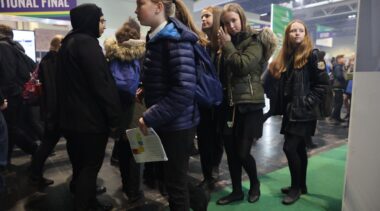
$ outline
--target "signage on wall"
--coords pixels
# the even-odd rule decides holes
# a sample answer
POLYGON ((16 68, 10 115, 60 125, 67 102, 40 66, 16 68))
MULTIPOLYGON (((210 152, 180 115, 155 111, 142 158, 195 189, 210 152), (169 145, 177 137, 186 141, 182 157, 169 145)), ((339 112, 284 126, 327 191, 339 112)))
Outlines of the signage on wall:
POLYGON ((77 0, 0 0, 0 14, 21 16, 25 16, 42 18, 63 19, 69 19, 69 11, 73 8, 77 6, 77 0))
POLYGON ((272 31, 276 34, 278 43, 277 48, 275 54, 277 54, 279 50, 282 46, 282 42, 284 38, 284 36, 285 30, 288 24, 293 18, 293 13, 291 9, 289 8, 274 4, 272 4, 271 7, 271 23, 272 31))

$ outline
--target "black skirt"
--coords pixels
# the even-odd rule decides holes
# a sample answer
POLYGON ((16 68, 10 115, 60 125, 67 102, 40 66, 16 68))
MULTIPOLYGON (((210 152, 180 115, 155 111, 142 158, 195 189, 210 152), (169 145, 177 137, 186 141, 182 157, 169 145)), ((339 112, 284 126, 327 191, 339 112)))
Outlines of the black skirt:
POLYGON ((225 117, 223 123, 223 135, 232 135, 239 138, 246 139, 257 139, 261 138, 263 131, 264 118, 263 113, 262 104, 252 104, 248 105, 246 104, 242 107, 238 107, 242 105, 237 105, 234 107, 229 107, 225 108, 225 117))
POLYGON ((305 137, 314 136, 316 128, 317 120, 312 121, 298 122, 290 121, 288 117, 285 114, 283 117, 281 129, 281 134, 290 134, 305 137))

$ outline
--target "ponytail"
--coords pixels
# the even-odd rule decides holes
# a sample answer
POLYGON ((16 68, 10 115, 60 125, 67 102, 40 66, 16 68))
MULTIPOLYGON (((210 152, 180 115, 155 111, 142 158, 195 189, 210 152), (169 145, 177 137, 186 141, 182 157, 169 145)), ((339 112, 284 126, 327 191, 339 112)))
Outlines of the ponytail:
POLYGON ((175 6, 175 17, 179 20, 185 25, 191 29, 194 33, 196 33, 199 39, 199 44, 205 47, 208 43, 209 42, 204 32, 203 32, 197 28, 191 15, 185 4, 182 0, 172 0, 172 1, 175 6))
POLYGON ((192 31, 197 34, 198 38, 199 38, 199 42, 202 46, 206 46, 208 43, 206 36, 202 31, 197 28, 191 15, 185 4, 182 0, 150 0, 154 3, 157 3, 162 2, 164 9, 165 17, 168 18, 174 13, 174 8, 175 10, 175 17, 179 20, 185 25, 192 31))

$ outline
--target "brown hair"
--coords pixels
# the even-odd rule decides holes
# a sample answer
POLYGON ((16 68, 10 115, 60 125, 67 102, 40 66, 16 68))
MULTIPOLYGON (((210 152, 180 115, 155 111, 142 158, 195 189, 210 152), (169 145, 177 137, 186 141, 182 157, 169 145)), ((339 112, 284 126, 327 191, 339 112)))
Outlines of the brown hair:
POLYGON ((292 20, 287 26, 285 30, 285 34, 282 47, 279 53, 276 58, 269 66, 270 73, 276 78, 280 78, 282 72, 285 72, 287 67, 286 67, 288 60, 292 58, 292 54, 294 55, 293 60, 294 63, 293 68, 302 68, 306 64, 311 53, 313 47, 310 35, 306 26, 304 22, 300 20, 292 20), (295 47, 291 42, 289 37, 291 26, 295 23, 299 23, 303 25, 305 29, 305 37, 303 41, 299 46, 295 47))
POLYGON ((122 27, 118 29, 118 30, 115 34, 116 39, 119 44, 129 40, 130 39, 140 39, 140 26, 135 19, 134 19, 130 17, 127 22, 124 23, 122 27))
POLYGON ((249 31, 250 29, 251 28, 247 27, 247 18, 246 18, 244 10, 239 4, 235 3, 231 3, 224 5, 223 10, 221 16, 221 20, 224 25, 223 16, 228 12, 234 12, 239 15, 239 16, 241 23, 241 30, 244 31, 249 31))
POLYGON ((197 28, 191 14, 182 0, 150 0, 154 3, 158 3, 161 2, 163 3, 165 16, 166 18, 170 17, 173 13, 175 8, 175 17, 179 20, 185 25, 190 28, 193 32, 197 34, 199 40, 199 44, 203 45, 201 46, 206 46, 208 42, 206 36, 202 31, 197 28), (174 8, 173 6, 174 3, 174 8))
POLYGON ((217 34, 220 27, 220 20, 222 11, 221 8, 217 7, 210 6, 203 9, 204 10, 209 11, 213 16, 213 24, 210 31, 210 35, 208 38, 210 42, 211 49, 216 50, 220 49, 219 48, 219 45, 218 38, 217 34))
POLYGON ((61 42, 64 37, 61 35, 55 35, 51 41, 50 44, 50 50, 54 51, 58 51, 61 45, 61 42))
POLYGON ((2 24, 0 24, 0 34, 11 39, 13 39, 13 30, 10 26, 2 24))

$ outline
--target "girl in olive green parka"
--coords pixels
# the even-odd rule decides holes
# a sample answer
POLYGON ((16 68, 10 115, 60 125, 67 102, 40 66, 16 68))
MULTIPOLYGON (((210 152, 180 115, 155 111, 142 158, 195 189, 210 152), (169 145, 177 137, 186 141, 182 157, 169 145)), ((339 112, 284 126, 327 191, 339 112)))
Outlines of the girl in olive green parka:
POLYGON ((222 107, 223 112, 222 131, 232 184, 232 193, 218 200, 216 204, 223 205, 244 199, 244 194, 242 190, 241 179, 243 167, 247 173, 250 181, 250 188, 247 199, 251 203, 256 202, 260 196, 260 183, 257 176, 257 171, 255 158, 249 153, 253 142, 262 136, 263 123, 264 93, 260 77, 264 69, 264 66, 272 53, 275 45, 273 39, 265 33, 251 30, 246 24, 246 18, 243 10, 238 4, 232 3, 224 6, 221 18, 223 26, 219 31, 218 35, 221 48, 221 56, 219 62, 219 73, 221 81, 223 85, 225 97, 222 107), (262 43, 270 43, 266 46, 262 43))

